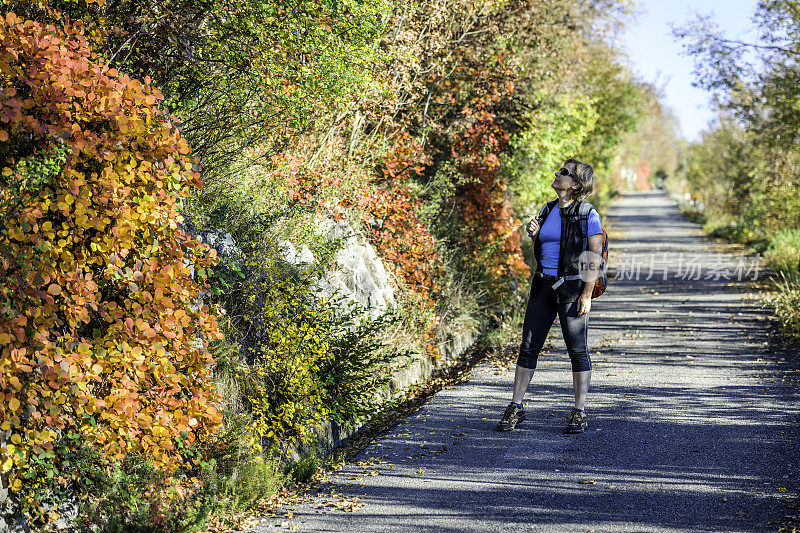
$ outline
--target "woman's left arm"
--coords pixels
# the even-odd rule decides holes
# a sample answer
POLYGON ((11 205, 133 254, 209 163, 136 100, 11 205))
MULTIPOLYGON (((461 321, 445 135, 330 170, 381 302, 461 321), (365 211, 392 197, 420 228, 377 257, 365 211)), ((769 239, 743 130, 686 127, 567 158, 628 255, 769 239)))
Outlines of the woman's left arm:
MULTIPOLYGON (((581 315, 589 312, 591 308, 591 296, 595 285, 595 281, 599 275, 600 263, 590 265, 588 274, 588 278, 583 291, 580 296, 577 303, 577 314, 581 315)), ((602 252, 602 234, 598 234, 589 236, 588 243, 588 247, 589 251, 594 252, 598 258, 602 252)))

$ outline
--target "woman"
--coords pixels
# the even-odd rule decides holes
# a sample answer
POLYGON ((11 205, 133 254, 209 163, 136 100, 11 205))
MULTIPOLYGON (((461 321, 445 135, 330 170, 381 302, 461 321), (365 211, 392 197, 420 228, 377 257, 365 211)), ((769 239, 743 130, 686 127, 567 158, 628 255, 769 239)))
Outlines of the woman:
POLYGON ((574 405, 569 414, 565 433, 581 433, 589 426, 584 407, 591 376, 591 364, 587 342, 588 314, 591 308, 591 297, 598 274, 595 264, 586 271, 586 261, 579 261, 586 241, 589 250, 599 255, 602 250, 602 230, 599 214, 592 207, 588 212, 588 241, 582 236, 580 217, 582 200, 592 192, 594 184, 594 174, 592 166, 570 158, 556 174, 552 186, 559 199, 546 203, 538 217, 531 220, 526 228, 534 243, 534 251, 537 263, 524 319, 522 339, 516 368, 512 399, 501 419, 497 429, 501 431, 511 430, 524 419, 523 396, 536 368, 537 360, 551 326, 558 315, 573 371, 574 405))

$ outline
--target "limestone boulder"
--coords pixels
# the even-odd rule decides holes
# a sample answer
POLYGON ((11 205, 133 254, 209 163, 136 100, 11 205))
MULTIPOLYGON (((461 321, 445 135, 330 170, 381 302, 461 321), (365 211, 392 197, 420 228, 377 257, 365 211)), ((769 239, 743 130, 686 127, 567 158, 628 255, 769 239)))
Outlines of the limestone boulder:
POLYGON ((318 283, 321 295, 330 295, 336 293, 366 309, 366 313, 374 318, 384 313, 391 306, 395 305, 395 292, 389 275, 370 242, 361 242, 353 229, 346 222, 318 216, 316 228, 317 233, 331 240, 339 241, 340 248, 336 254, 333 267, 328 269, 318 283))

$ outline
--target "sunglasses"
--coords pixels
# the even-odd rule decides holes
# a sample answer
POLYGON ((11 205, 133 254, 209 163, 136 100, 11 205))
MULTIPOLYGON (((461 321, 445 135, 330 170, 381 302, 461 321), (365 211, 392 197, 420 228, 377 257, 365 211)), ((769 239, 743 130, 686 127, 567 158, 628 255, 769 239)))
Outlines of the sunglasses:
POLYGON ((569 176, 575 179, 575 176, 568 170, 564 167, 562 167, 558 172, 559 175, 564 176, 569 176))

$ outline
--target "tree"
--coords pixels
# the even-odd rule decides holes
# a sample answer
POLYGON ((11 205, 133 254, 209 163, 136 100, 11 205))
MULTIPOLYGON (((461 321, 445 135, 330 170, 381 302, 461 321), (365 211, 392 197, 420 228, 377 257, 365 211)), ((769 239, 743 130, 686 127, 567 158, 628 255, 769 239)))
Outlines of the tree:
MULTIPOLYGON (((686 27, 673 29, 676 36, 685 39, 687 52, 695 57, 698 84, 715 93, 717 103, 724 117, 719 121, 723 130, 730 129, 727 122, 736 121, 732 128, 744 130, 739 151, 746 152, 751 159, 750 170, 745 173, 746 179, 722 169, 723 174, 714 179, 731 182, 736 188, 735 192, 748 202, 745 207, 740 206, 731 214, 744 216, 743 223, 755 226, 769 233, 793 226, 800 215, 800 175, 797 170, 800 157, 800 116, 797 112, 797 103, 800 99, 800 9, 796 2, 788 0, 760 0, 753 19, 760 32, 759 42, 744 42, 726 38, 710 19, 701 17, 686 27)), ((714 131, 709 140, 718 137, 714 131)), ((719 133, 725 139, 725 130, 719 133)))

